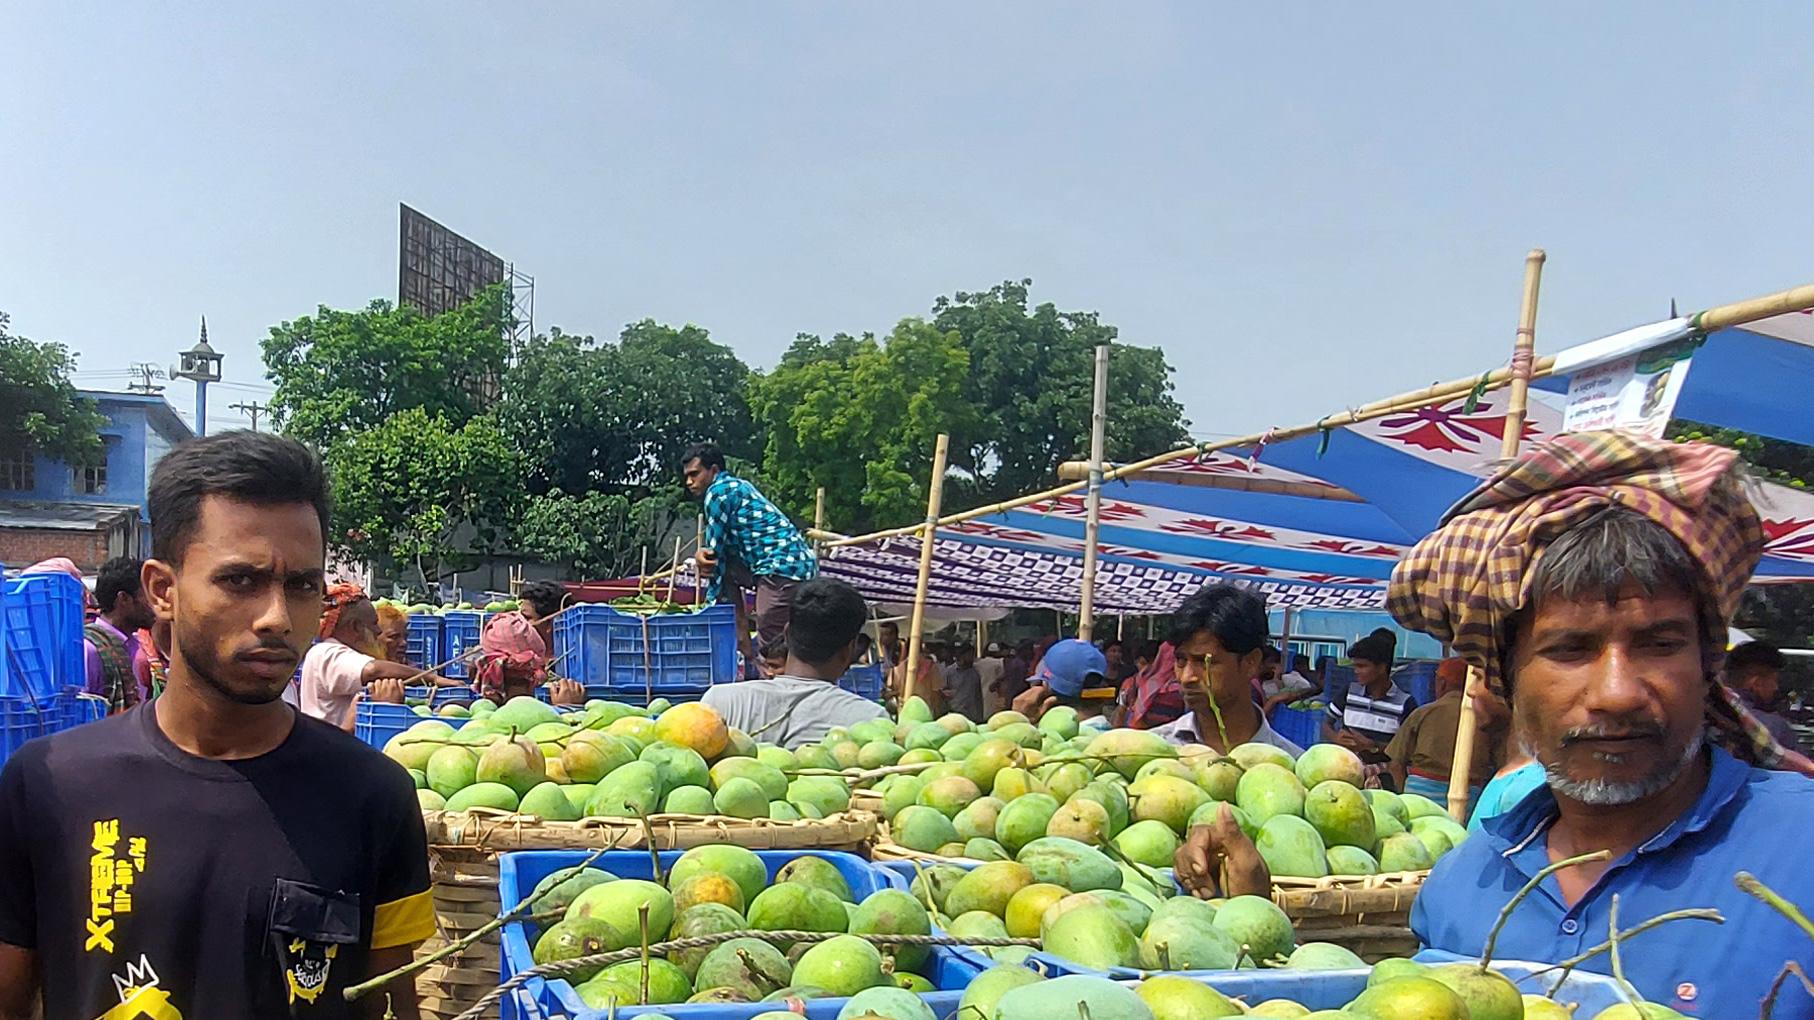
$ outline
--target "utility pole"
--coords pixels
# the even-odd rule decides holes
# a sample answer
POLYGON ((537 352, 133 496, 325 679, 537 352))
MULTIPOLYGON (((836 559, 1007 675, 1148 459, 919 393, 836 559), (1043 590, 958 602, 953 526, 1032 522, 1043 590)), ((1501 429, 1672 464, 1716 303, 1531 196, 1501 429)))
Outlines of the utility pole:
POLYGON ((255 401, 230 404, 230 409, 239 411, 247 415, 251 422, 252 431, 258 432, 258 418, 269 410, 268 406, 255 401))
POLYGON ((153 380, 165 377, 164 370, 151 363, 141 362, 131 365, 130 372, 139 377, 139 381, 131 382, 128 387, 129 392, 142 393, 149 395, 157 395, 162 393, 163 387, 153 380))

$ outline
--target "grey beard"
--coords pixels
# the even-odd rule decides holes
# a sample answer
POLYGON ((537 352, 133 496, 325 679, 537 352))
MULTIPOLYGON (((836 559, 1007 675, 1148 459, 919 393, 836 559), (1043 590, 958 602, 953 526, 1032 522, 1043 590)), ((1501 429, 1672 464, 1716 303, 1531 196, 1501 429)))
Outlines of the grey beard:
POLYGON ((1521 742, 1524 751, 1544 769, 1547 784, 1556 794, 1584 804, 1611 807, 1628 805, 1658 794, 1669 787, 1687 771, 1702 750, 1705 740, 1704 724, 1689 741, 1679 759, 1651 776, 1633 782, 1615 783, 1602 779, 1577 780, 1570 777, 1558 767, 1542 761, 1527 742, 1521 742))

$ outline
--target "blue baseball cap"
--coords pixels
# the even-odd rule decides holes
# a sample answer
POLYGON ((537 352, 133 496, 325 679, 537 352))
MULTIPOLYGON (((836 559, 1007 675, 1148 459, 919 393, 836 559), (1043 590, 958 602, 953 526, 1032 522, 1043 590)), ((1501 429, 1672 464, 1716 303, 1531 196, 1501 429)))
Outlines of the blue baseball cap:
POLYGON ((1108 667, 1104 653, 1089 642, 1078 639, 1067 639, 1053 644, 1046 652, 1033 677, 1033 682, 1045 685, 1056 694, 1069 698, 1111 696, 1116 692, 1107 680, 1108 667))

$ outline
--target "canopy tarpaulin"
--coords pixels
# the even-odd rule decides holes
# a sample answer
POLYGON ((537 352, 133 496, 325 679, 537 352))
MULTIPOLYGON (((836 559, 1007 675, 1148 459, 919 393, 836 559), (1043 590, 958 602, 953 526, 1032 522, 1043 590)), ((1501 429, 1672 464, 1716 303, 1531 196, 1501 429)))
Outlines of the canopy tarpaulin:
MULTIPOLYGON (((1103 487, 1096 606, 1101 613, 1167 612, 1207 580, 1226 579, 1260 586, 1275 606, 1375 609, 1398 559, 1490 471, 1501 447, 1508 395, 1502 391, 1392 414, 1238 452, 1188 453, 1128 480, 1113 479, 1103 487)), ((939 529, 928 601, 931 605, 1076 608, 1081 585, 1086 496, 1077 492, 939 529)), ((1814 317, 1798 312, 1711 334, 1695 356, 1677 407, 1677 416, 1814 444, 1814 420, 1793 399, 1814 390, 1814 317)), ((1761 482, 1755 496, 1769 539, 1758 582, 1814 580, 1814 494, 1761 482)), ((908 535, 827 548, 823 571, 853 583, 873 600, 910 601, 915 587, 920 542, 908 535)), ((1561 429, 1565 375, 1543 380, 1532 394, 1523 440, 1540 441, 1561 429)), ((1621 335, 1558 354, 1557 364, 1566 371, 1603 358, 1621 335)), ((1685 318, 1629 331, 1649 344, 1690 334, 1685 318)))

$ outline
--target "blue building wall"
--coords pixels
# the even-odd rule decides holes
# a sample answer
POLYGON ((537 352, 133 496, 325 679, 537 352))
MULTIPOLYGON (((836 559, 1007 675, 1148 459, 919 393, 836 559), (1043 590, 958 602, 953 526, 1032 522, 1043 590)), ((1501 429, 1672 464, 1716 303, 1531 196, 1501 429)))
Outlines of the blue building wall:
POLYGON ((174 445, 191 437, 192 433, 161 396, 82 391, 82 395, 95 401, 108 423, 101 431, 107 457, 107 479, 102 492, 78 493, 73 471, 62 462, 40 455, 35 458, 35 487, 29 492, 6 492, 7 498, 48 501, 140 506, 141 520, 147 522, 146 501, 149 476, 158 459, 174 445))

